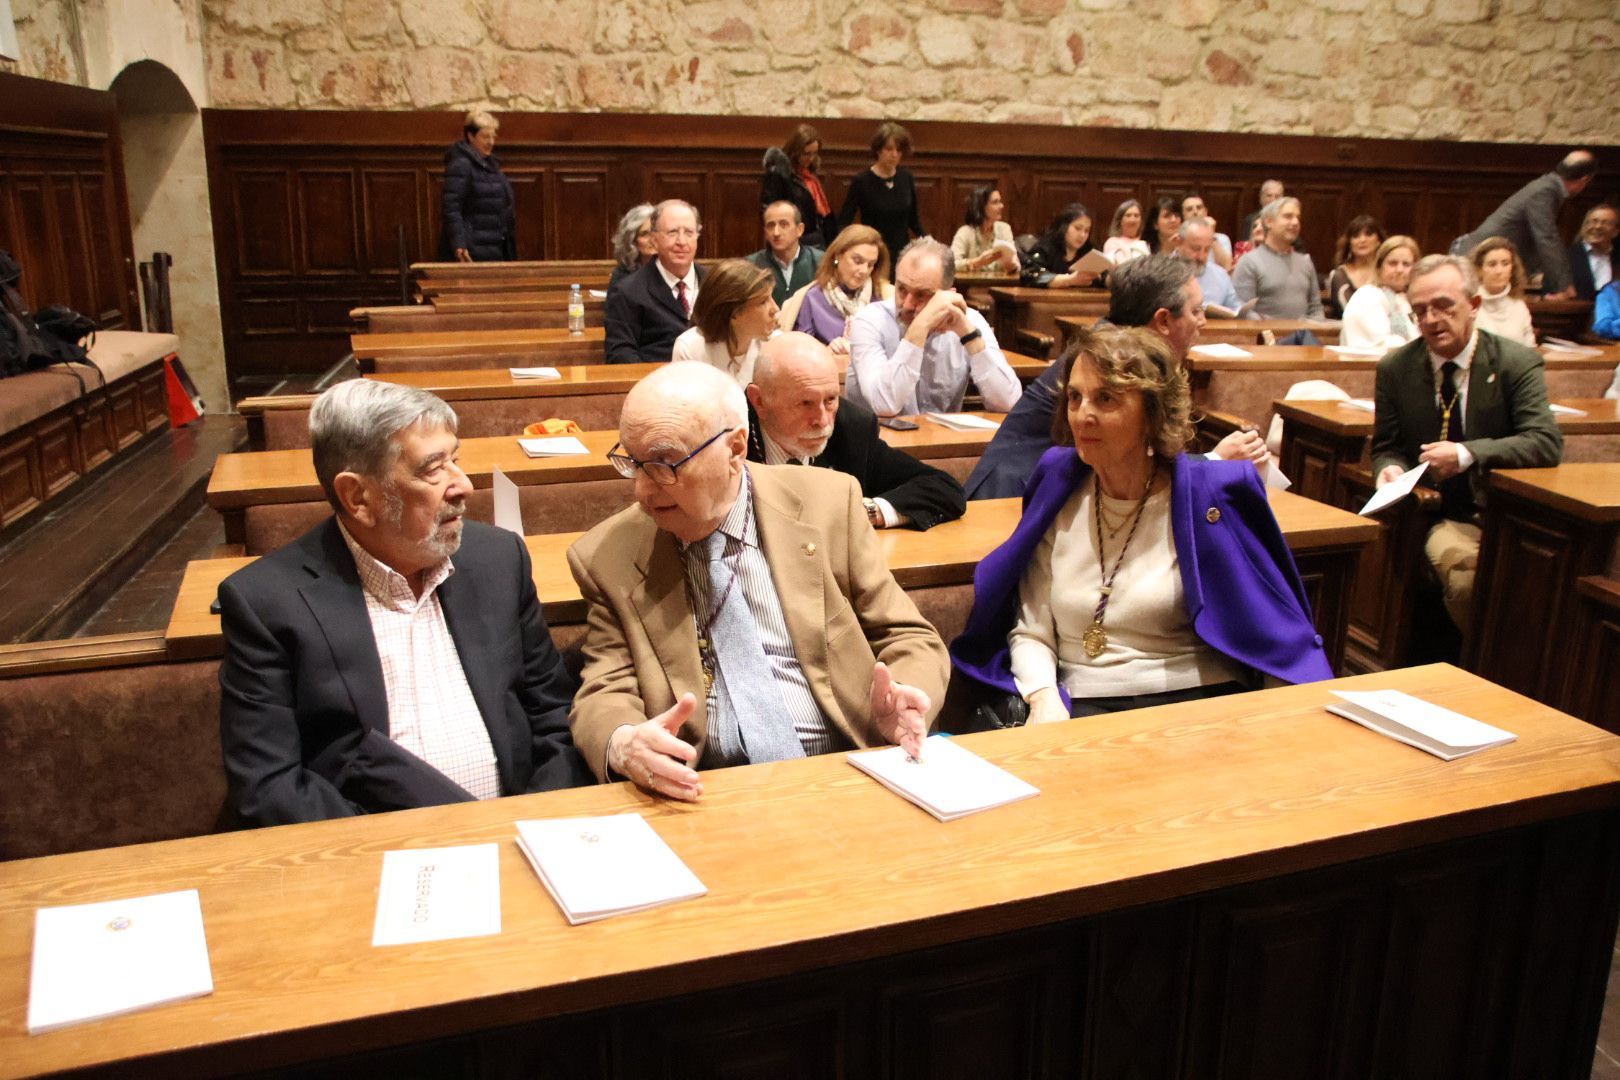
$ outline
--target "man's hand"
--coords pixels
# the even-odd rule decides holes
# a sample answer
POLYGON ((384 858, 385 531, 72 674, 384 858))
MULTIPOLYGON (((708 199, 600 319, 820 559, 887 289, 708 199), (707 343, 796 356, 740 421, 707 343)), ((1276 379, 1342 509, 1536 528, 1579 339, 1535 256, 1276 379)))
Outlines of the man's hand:
POLYGON ((879 732, 888 742, 900 745, 912 758, 920 755, 922 743, 927 734, 927 713, 931 703, 927 694, 922 690, 894 682, 886 664, 880 661, 874 666, 871 696, 871 709, 874 722, 879 732))
POLYGON ((843 336, 839 336, 828 343, 828 349, 836 355, 845 356, 849 355, 850 349, 849 343, 847 338, 843 336))
POLYGON ((1449 441, 1441 441, 1421 445, 1420 462, 1427 462, 1429 466, 1429 474, 1438 480, 1442 481, 1457 475, 1463 471, 1458 454, 1459 444, 1449 441))
POLYGON ((907 336, 918 335, 913 342, 920 344, 932 335, 948 331, 961 335, 969 332, 970 326, 966 317, 967 306, 964 298, 953 290, 941 290, 934 295, 913 320, 907 336))
POLYGON ((473 262, 469 249, 459 248, 454 251, 458 262, 467 263, 473 262))
POLYGON ((1549 300, 1573 300, 1577 298, 1577 294, 1574 285, 1571 285, 1556 293, 1544 294, 1544 299, 1549 300))
POLYGON ((1070 719, 1069 711, 1064 707, 1059 691, 1053 686, 1034 691, 1027 700, 1029 712, 1026 724, 1046 723, 1070 719))
POLYGON ((1226 460, 1247 460, 1253 462, 1258 469, 1267 462, 1270 456, 1264 441, 1256 431, 1250 427, 1233 432, 1224 438, 1214 447, 1213 452, 1220 458, 1226 460))
POLYGON ((1393 481, 1406 471, 1402 466, 1393 464, 1384 467, 1379 473, 1375 482, 1375 487, 1381 487, 1393 481))
POLYGON ((697 699, 690 693, 683 693, 673 707, 658 716, 636 725, 626 725, 616 730, 610 738, 607 758, 613 771, 630 779, 640 787, 651 792, 687 801, 694 801, 703 793, 699 775, 688 766, 698 758, 695 747, 679 739, 676 734, 695 710, 697 699))

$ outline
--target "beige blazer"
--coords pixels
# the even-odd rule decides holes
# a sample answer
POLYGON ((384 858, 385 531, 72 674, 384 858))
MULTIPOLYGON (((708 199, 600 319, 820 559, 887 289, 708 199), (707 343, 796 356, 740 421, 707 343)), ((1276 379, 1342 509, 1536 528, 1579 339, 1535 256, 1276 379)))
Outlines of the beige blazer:
MULTIPOLYGON (((883 659, 897 681, 925 690, 931 699, 930 725, 943 702, 950 666, 945 644, 890 574, 854 478, 828 469, 750 464, 760 542, 781 600, 788 630, 814 697, 830 724, 857 748, 883 743, 869 716, 873 664, 883 659)), ((638 505, 620 512, 581 537, 568 551, 570 568, 589 606, 582 683, 570 716, 573 739, 598 777, 606 779, 606 748, 612 732, 623 724, 637 724, 672 707, 681 692, 693 692, 699 705, 679 736, 704 753, 707 720, 695 625, 676 538, 657 529, 638 505)))

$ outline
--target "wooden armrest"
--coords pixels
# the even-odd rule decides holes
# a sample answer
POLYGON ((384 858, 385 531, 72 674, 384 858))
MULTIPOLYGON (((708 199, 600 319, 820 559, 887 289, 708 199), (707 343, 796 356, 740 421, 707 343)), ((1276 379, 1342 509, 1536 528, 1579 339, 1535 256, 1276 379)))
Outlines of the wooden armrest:
POLYGON ((1020 327, 1015 333, 1014 344, 1019 351, 1031 353, 1037 356, 1050 357, 1056 344, 1055 338, 1051 335, 1020 327))
POLYGON ((166 658, 165 634, 161 631, 141 631, 133 633, 0 645, 0 679, 160 662, 166 658))
POLYGON ((1577 594, 1603 610, 1620 615, 1620 582, 1612 578, 1597 576, 1589 576, 1578 579, 1576 583, 1577 594))

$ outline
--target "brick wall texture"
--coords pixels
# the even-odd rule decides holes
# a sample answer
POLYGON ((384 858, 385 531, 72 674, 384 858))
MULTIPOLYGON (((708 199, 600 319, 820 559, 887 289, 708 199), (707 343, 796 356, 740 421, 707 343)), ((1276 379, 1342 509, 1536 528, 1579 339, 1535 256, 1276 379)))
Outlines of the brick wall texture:
MULTIPOLYGON (((903 0, 879 5, 810 0, 377 0, 202 0, 199 14, 211 104, 219 108, 454 109, 485 100, 504 110, 719 113, 1022 122, 1214 131, 1536 142, 1612 141, 1620 105, 1620 22, 1614 0, 954 0, 903 0)), ((12 71, 76 82, 73 18, 63 0, 11 0, 23 55, 12 71)), ((115 17, 110 0, 80 0, 79 7, 115 17)), ((197 0, 149 0, 193 9, 197 0)))

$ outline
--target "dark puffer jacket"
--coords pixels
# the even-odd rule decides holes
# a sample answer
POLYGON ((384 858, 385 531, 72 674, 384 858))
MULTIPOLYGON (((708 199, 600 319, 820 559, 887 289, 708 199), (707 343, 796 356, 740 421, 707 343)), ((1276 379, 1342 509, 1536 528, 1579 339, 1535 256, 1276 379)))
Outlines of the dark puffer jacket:
POLYGON ((450 146, 445 153, 445 182, 442 205, 442 226, 439 256, 442 261, 455 261, 457 249, 466 248, 474 261, 494 261, 511 260, 516 258, 514 196, 512 186, 501 170, 499 159, 493 155, 483 156, 470 143, 463 141, 450 146))

